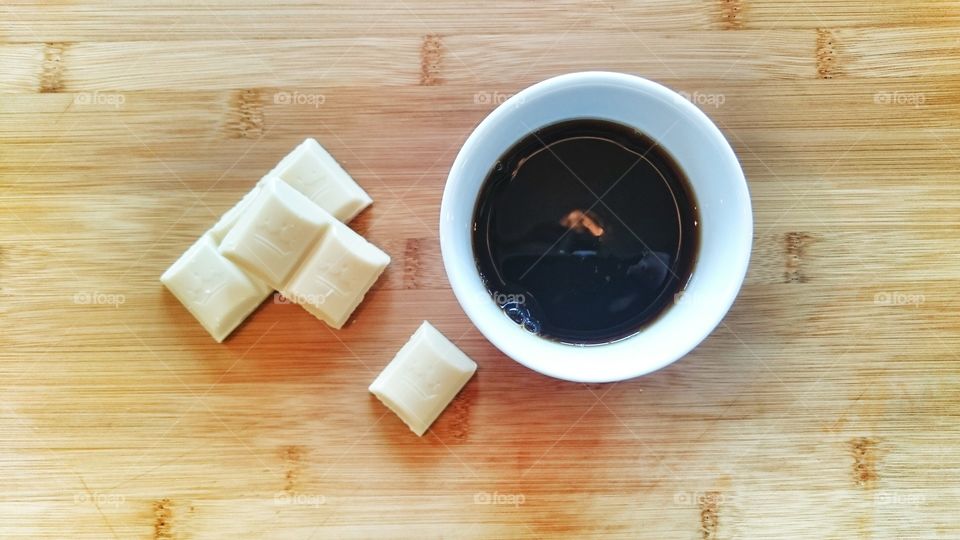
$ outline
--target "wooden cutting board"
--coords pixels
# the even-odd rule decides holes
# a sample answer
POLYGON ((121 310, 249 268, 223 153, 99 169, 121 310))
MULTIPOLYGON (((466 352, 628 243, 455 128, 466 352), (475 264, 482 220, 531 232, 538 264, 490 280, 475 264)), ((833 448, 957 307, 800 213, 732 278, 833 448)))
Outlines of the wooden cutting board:
POLYGON ((960 2, 945 1, 625 0, 489 1, 304 2, 103 0, 87 2, 4 2, 0 8, 0 321, 0 538, 582 538, 595 535, 658 539, 795 538, 960 538, 960 343, 957 230, 960 225, 960 2), (459 147, 476 123, 511 93, 554 74, 587 69, 618 70, 651 78, 687 94, 717 122, 739 155, 752 191, 756 224, 753 258, 743 291, 723 324, 693 354, 653 375, 617 384, 583 385, 544 378, 507 359, 481 337, 458 307, 442 271, 437 236, 439 204, 445 177, 459 147), (333 332, 296 306, 268 301, 224 344, 216 344, 158 282, 159 274, 282 156, 307 135, 318 138, 377 201, 351 225, 392 255, 393 264, 345 329, 333 332), (366 391, 368 384, 423 319, 428 319, 478 362, 479 372, 428 434, 418 439, 366 391))

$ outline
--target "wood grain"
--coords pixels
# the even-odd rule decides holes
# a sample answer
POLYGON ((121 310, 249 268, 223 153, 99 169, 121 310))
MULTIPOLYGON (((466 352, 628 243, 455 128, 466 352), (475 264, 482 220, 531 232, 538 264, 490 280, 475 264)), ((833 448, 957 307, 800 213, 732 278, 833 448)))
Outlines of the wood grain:
POLYGON ((960 412, 960 291, 954 231, 959 225, 960 103, 960 3, 951 1, 607 0, 370 3, 119 1, 0 3, 0 321, 0 538, 587 538, 959 538, 960 412), (470 325, 451 293, 440 262, 437 232, 440 195, 447 171, 468 132, 505 97, 547 76, 583 69, 612 69, 648 76, 687 94, 717 123, 739 155, 750 184, 756 222, 753 258, 742 294, 721 326, 686 359, 647 377, 610 385, 579 385, 541 377, 502 356, 470 325), (350 225, 386 250, 394 261, 345 330, 333 332, 297 307, 270 298, 225 344, 215 344, 157 280, 163 269, 305 135, 317 137, 377 201, 350 225), (416 438, 365 389, 422 319, 429 319, 480 364, 477 374, 424 438, 416 438))

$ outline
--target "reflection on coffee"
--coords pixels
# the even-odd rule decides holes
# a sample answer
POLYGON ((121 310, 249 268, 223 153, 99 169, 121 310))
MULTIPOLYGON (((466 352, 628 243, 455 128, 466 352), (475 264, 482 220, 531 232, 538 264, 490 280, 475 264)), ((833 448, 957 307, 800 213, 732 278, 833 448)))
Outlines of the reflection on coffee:
POLYGON ((512 320, 543 337, 570 344, 597 344, 613 342, 636 334, 673 304, 676 295, 683 290, 693 272, 699 241, 699 221, 696 202, 682 169, 665 150, 648 137, 627 126, 605 120, 581 119, 561 122, 534 131, 510 148, 491 169, 482 187, 474 214, 473 247, 477 265, 491 297, 512 320))

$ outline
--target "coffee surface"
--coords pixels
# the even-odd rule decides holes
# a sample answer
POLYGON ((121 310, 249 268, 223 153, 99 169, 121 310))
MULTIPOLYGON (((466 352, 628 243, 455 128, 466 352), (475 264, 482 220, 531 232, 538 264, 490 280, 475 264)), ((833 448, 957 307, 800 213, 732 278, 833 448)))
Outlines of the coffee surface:
POLYGON ((527 135, 505 153, 486 176, 474 214, 473 248, 479 270, 492 299, 511 319, 543 337, 570 344, 596 344, 612 342, 634 335, 668 309, 687 283, 695 265, 699 239, 697 207, 685 175, 673 158, 652 139, 626 126, 605 120, 579 119, 549 125, 527 135))

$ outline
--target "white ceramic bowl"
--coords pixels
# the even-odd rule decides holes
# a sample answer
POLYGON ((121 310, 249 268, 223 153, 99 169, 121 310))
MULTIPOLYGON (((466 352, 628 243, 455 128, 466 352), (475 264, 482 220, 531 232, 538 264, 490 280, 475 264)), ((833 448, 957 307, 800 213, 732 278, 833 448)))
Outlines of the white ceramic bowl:
POLYGON ((500 105, 476 127, 461 149, 449 173, 442 200, 440 222, 440 241, 444 266, 453 291, 466 314, 487 339, 508 356, 531 369, 556 378, 584 382, 608 382, 641 376, 670 364, 696 347, 720 322, 736 298, 746 272, 752 244, 752 214, 748 189, 738 159, 721 133, 702 111, 678 94, 661 85, 636 76, 605 72, 582 72, 558 76, 528 87, 500 105), (525 331, 502 312, 485 289, 476 265, 472 244, 472 219, 479 190, 491 167, 504 152, 534 129, 560 121, 577 118, 607 119, 632 126, 659 142, 681 165, 693 189, 701 220, 700 251, 691 279, 682 295, 660 318, 634 336, 610 344, 579 346, 550 341, 525 331))

